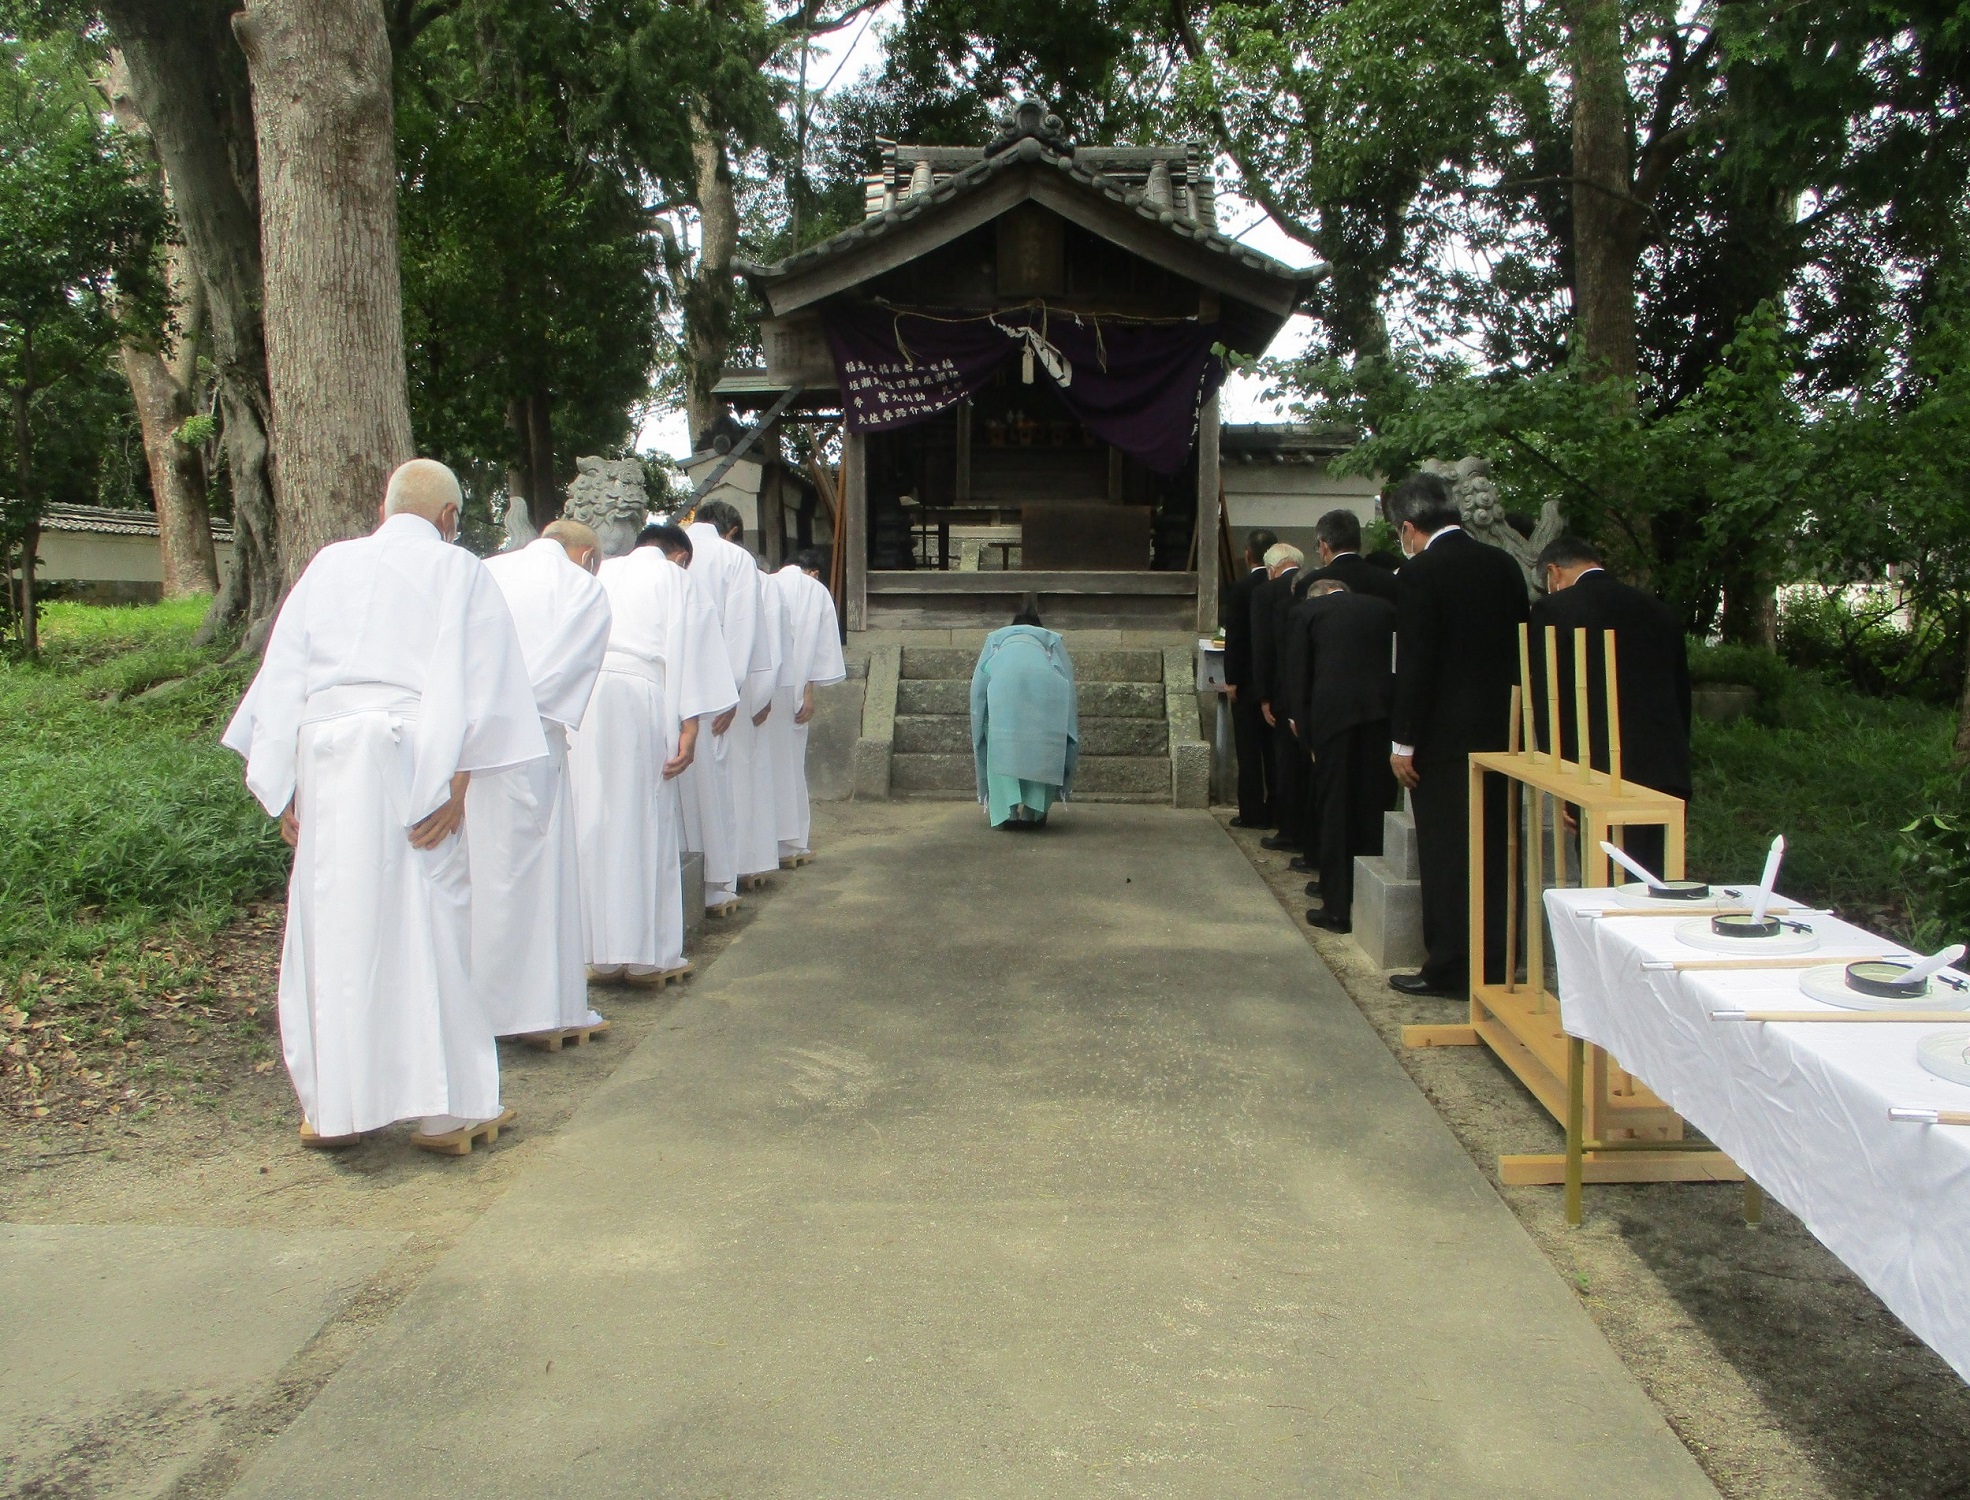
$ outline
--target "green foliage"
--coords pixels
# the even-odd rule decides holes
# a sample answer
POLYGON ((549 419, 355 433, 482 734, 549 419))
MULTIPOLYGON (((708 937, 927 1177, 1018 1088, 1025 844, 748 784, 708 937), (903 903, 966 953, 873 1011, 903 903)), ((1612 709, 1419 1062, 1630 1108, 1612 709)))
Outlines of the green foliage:
POLYGON ((1913 878, 1902 855, 1900 830, 1931 804, 1937 787, 1950 782, 1951 715, 1909 700, 1867 698, 1796 673, 1770 726, 1747 718, 1725 726, 1698 720, 1693 737, 1695 791, 1688 810, 1689 868, 1699 877, 1720 880, 1754 879, 1774 833, 1787 836, 1784 890, 1903 939, 1934 933, 1937 911, 1923 884, 1913 878))
POLYGON ((1970 818, 1931 811, 1902 828, 1902 843, 1898 852, 1900 869, 1920 890, 1924 916, 1929 925, 1922 936, 1938 943, 1970 939, 1970 818))
POLYGON ((633 180, 594 143, 571 138, 569 128, 584 107, 567 77, 540 69, 465 21, 441 20, 421 40, 397 95, 402 270, 413 420, 424 450, 465 470, 514 464, 521 451, 508 415, 515 403, 534 396, 550 403, 555 450, 570 472, 575 454, 621 451, 648 390, 658 339, 659 249, 633 180), (486 78, 507 79, 511 87, 480 86, 486 78))
POLYGON ((1689 673, 1692 684, 1726 684, 1748 686, 1757 689, 1761 710, 1775 711, 1785 696, 1793 677, 1785 662, 1772 653, 1758 648, 1726 644, 1708 645, 1691 641, 1688 646, 1689 673))
POLYGON ((273 824, 244 791, 238 759, 216 739, 244 687, 250 667, 220 665, 218 653, 189 646, 207 601, 191 599, 148 608, 108 609, 53 603, 44 613, 44 652, 38 660, 0 662, 0 988, 11 988, 10 968, 23 963, 82 962, 162 921, 217 922, 243 900, 280 889, 287 856, 273 824))

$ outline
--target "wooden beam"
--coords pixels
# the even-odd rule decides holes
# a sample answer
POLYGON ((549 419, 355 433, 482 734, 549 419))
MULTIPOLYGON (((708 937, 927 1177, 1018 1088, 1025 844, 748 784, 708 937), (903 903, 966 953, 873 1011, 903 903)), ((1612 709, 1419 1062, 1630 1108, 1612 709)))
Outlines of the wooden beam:
POLYGON ((1033 571, 978 572, 918 570, 887 570, 867 573, 864 592, 871 595, 898 596, 1001 594, 1018 595, 1028 592, 1098 596, 1187 596, 1198 589, 1199 575, 1187 572, 1136 570, 1111 572, 1033 571))
POLYGON ((1212 636, 1218 627, 1219 576, 1218 557, 1219 508, 1221 501, 1220 430, 1220 401, 1215 391, 1200 414, 1197 444, 1197 495, 1194 554, 1198 560, 1197 627, 1200 636, 1212 636))
POLYGON ((851 631, 864 629, 867 615, 867 581, 868 525, 866 436, 852 431, 844 431, 841 468, 844 528, 836 544, 844 549, 845 563, 844 581, 846 626, 851 631))

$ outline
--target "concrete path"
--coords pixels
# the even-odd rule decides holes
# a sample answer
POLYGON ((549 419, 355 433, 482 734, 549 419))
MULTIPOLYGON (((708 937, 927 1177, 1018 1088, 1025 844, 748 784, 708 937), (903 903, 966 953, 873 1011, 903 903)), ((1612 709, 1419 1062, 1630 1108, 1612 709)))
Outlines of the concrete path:
POLYGON ((157 1226, 0 1224, 0 1495, 146 1496, 163 1494, 218 1439, 221 1419, 273 1375, 371 1278, 408 1236, 385 1232, 182 1228, 157 1226))
POLYGON ((828 816, 818 864, 800 874, 561 1134, 554 1150, 478 1223, 233 1492, 292 1500, 362 1497, 1306 1496, 1696 1497, 1713 1491, 1552 1271, 1210 817, 1141 807, 1074 807, 1041 836, 989 832, 967 805, 859 806, 828 816))

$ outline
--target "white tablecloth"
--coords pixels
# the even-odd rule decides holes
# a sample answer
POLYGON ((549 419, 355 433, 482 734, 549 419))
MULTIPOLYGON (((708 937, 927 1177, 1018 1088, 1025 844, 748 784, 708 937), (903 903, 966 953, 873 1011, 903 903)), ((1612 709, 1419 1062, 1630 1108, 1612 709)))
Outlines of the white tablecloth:
MULTIPOLYGON (((1606 890, 1548 890, 1564 1030, 1601 1047, 1737 1162, 1762 1187, 1790 1210, 1963 1378, 1970 1379, 1970 1128, 1894 1123, 1887 1116, 1892 1105, 1970 1110, 1970 1089, 1931 1075, 1915 1059, 1919 1038, 1948 1027, 1937 1024, 1777 1024, 1713 1021, 1710 1012, 1725 1009, 1830 1010, 1800 992, 1801 969, 1753 971, 1646 971, 1646 960, 1713 958, 1675 939, 1676 917, 1598 919, 1577 915, 1613 907, 1606 890)), ((1830 916, 1812 916, 1826 962, 1907 950, 1830 916)))

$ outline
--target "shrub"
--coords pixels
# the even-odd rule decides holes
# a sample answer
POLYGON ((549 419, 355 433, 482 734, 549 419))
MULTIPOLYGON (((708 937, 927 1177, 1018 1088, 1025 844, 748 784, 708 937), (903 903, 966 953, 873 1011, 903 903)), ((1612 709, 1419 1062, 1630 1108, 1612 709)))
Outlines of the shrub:
POLYGON ((1907 695, 1940 705, 1956 702, 1962 683, 1965 642, 1961 615, 1910 614, 1897 591, 1886 588, 1831 589, 1811 586, 1791 592, 1782 603, 1779 626, 1780 652, 1792 666, 1826 673, 1871 696, 1907 695))
POLYGON ((1786 696, 1792 677, 1784 661, 1772 653, 1751 647, 1732 645, 1706 645, 1692 641, 1688 645, 1688 661, 1692 684, 1728 684, 1752 687, 1758 692, 1761 715, 1768 719, 1786 696))

